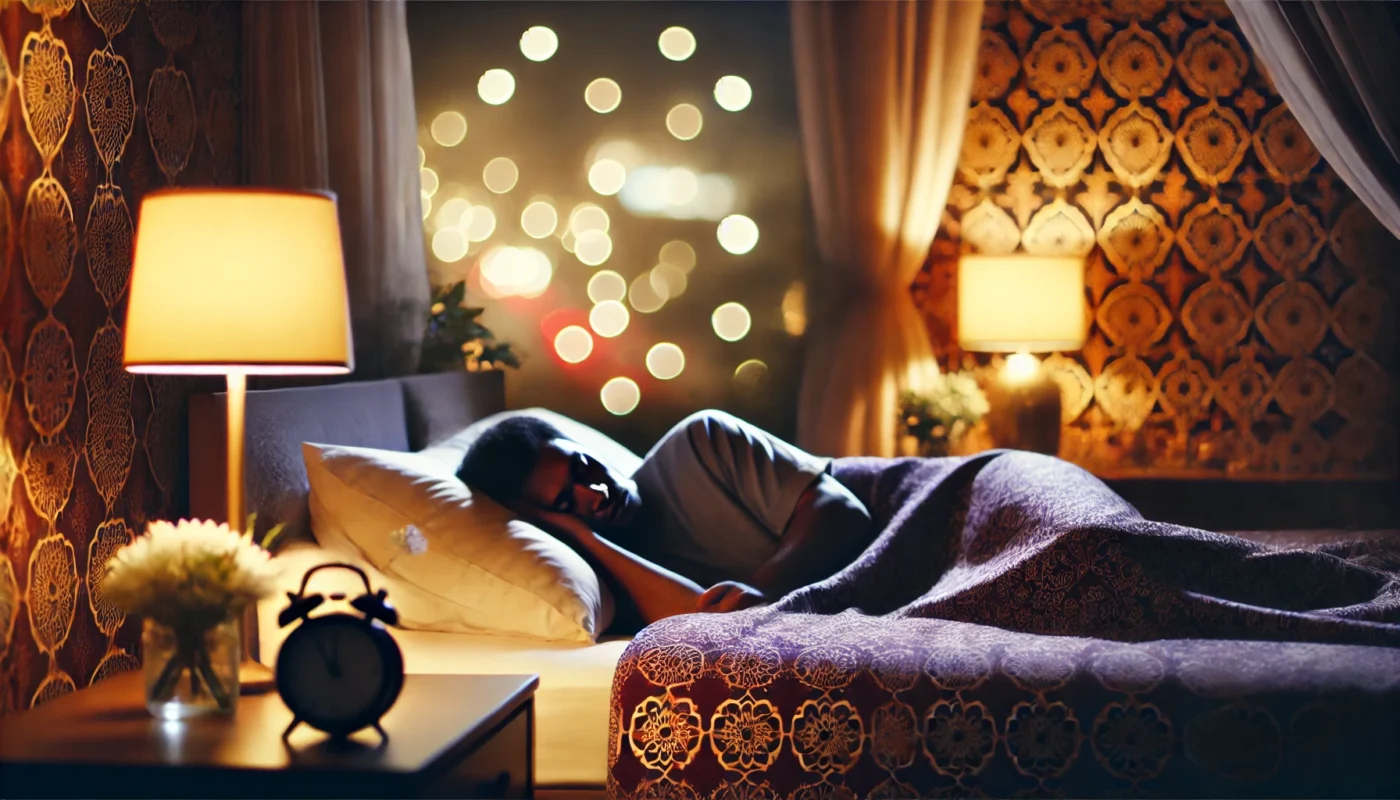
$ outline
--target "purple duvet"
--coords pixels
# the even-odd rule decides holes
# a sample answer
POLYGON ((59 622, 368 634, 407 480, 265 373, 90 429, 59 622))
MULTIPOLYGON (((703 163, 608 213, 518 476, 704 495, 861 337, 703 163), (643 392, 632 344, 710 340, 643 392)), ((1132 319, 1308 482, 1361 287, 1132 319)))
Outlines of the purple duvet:
POLYGON ((794 592, 770 607, 727 615, 686 615, 651 625, 627 648, 615 675, 610 723, 609 792, 617 798, 905 798, 939 796, 1400 796, 1400 584, 1380 553, 1343 545, 1280 552, 1245 540, 1146 520, 1091 475, 1062 461, 1023 452, 960 459, 848 459, 837 462, 836 476, 868 504, 881 534, 856 562, 830 579, 794 592))

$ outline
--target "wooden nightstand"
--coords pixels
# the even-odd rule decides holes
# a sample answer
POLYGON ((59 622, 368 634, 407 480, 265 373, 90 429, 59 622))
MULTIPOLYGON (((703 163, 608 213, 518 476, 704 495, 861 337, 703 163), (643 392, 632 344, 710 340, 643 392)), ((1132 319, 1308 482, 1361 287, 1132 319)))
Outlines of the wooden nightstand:
POLYGON ((319 732, 301 725, 285 745, 280 737, 292 717, 276 693, 241 697, 233 719, 202 718, 183 723, 155 720, 146 709, 140 673, 119 676, 4 720, 0 751, 0 797, 420 797, 527 798, 532 796, 533 694, 539 682, 536 676, 409 675, 396 704, 382 720, 390 740, 381 746, 373 729, 360 732, 346 744, 334 745, 319 732))

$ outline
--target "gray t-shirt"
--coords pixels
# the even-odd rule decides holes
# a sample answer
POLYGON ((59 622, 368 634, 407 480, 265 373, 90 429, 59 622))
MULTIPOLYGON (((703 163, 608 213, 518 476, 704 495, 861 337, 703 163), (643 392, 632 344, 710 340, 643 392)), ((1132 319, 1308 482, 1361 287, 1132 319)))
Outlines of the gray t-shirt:
POLYGON ((830 459, 814 456, 722 411, 698 411, 674 427, 652 448, 634 475, 643 503, 639 527, 626 545, 637 554, 707 587, 722 580, 744 580, 775 553, 800 496, 830 466, 830 459))

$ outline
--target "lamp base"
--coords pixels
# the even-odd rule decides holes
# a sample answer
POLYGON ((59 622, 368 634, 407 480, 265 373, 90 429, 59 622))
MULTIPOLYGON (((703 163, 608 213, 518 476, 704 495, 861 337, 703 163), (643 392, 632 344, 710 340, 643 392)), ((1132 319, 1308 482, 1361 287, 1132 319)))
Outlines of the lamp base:
POLYGON ((276 686, 275 675, 270 668, 254 660, 246 658, 239 664, 239 677, 240 695, 258 695, 272 691, 276 686))
POLYGON ((996 447, 1015 449, 1058 456, 1061 430, 1061 398, 1059 385, 1043 371, 1037 370, 1034 374, 1019 381, 993 380, 987 390, 989 410, 986 416, 988 432, 996 447))

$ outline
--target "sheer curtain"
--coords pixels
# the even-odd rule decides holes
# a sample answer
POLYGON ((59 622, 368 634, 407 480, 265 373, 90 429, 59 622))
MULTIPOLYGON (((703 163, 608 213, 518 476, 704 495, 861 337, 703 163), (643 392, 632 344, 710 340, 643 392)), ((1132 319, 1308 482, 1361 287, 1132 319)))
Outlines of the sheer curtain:
POLYGON ((330 189, 338 196, 350 299, 357 379, 414 373, 430 298, 423 245, 413 83, 403 0, 281 0, 243 5, 243 110, 246 176, 248 184, 301 189, 330 189))
POLYGON ((918 389, 938 373, 925 326, 908 290, 930 251, 954 176, 969 104, 983 9, 982 0, 891 0, 879 2, 795 2, 791 6, 799 110, 821 270, 817 274, 819 313, 812 314, 798 406, 798 444, 813 452, 831 456, 895 454, 897 401, 901 390, 918 389))
POLYGON ((1279 93, 1326 161, 1392 234, 1400 237, 1400 4, 1386 0, 1335 2, 1328 0, 1229 0, 1229 6, 1247 39, 1267 69, 1279 93))

